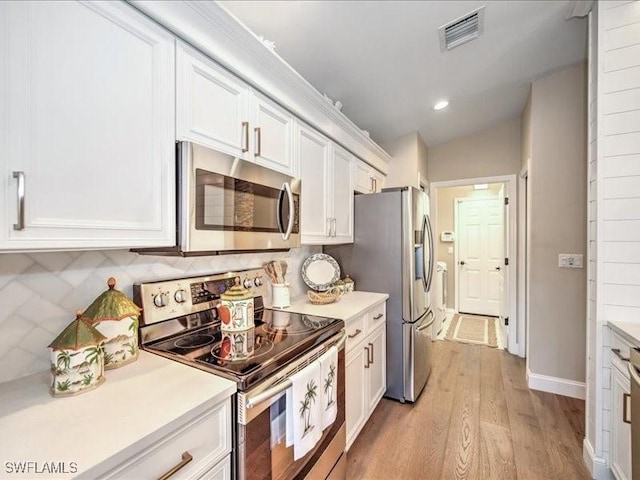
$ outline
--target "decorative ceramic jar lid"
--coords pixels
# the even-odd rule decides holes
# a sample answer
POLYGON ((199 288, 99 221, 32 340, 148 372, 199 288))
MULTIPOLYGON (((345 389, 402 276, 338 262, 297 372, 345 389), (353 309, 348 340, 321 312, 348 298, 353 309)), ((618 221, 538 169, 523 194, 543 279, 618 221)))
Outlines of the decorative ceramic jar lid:
POLYGON ((344 284, 349 284, 349 283, 353 284, 354 283, 353 279, 351 279, 349 275, 346 275, 345 279, 344 280, 344 284))
POLYGON ((128 317, 138 317, 141 310, 131 299, 121 292, 115 289, 116 282, 115 278, 111 277, 107 280, 108 290, 104 292, 86 309, 82 315, 82 319, 87 322, 94 324, 107 320, 118 321, 128 317))
POLYGON ((88 347, 98 345, 103 342, 107 338, 94 327, 85 321, 80 316, 81 312, 78 310, 76 319, 69 324, 51 343, 48 347, 54 350, 79 350, 88 347))
POLYGON ((239 277, 235 277, 235 284, 229 289, 220 296, 221 300, 228 301, 237 301, 248 300, 254 298, 250 291, 246 289, 241 285, 239 277))

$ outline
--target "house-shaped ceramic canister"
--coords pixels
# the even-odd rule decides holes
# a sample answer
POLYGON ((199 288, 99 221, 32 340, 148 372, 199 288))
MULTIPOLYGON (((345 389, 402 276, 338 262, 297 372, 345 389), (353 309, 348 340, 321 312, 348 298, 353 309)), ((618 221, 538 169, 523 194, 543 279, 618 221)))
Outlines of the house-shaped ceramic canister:
POLYGON ((80 318, 80 311, 77 318, 66 327, 53 341, 49 346, 51 350, 51 363, 52 383, 50 391, 53 396, 68 396, 89 391, 99 386, 105 381, 104 374, 104 362, 102 348, 102 342, 107 339, 95 328, 80 318))
POLYGON ((115 289, 116 282, 115 278, 111 277, 107 281, 108 289, 99 296, 82 314, 82 319, 92 325, 107 338, 104 344, 104 351, 105 369, 117 368, 136 360, 138 356, 138 320, 141 309, 123 293, 115 289))

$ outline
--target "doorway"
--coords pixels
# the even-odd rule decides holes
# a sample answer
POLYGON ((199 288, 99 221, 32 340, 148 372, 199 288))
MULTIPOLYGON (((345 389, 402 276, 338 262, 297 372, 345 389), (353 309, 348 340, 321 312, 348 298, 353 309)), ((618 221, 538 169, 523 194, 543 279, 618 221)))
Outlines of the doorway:
POLYGON ((459 312, 496 316, 499 320, 498 325, 506 349, 511 353, 523 356, 520 352, 517 332, 517 295, 516 258, 512 258, 509 252, 516 252, 517 243, 515 210, 517 179, 515 175, 502 176, 435 182, 430 185, 431 213, 435 225, 441 225, 440 216, 449 215, 447 208, 453 213, 458 210, 449 228, 436 230, 435 254, 438 261, 445 261, 449 264, 448 306, 448 318, 459 312), (471 249, 485 250, 486 254, 484 260, 475 260, 479 255, 465 247, 465 239, 460 241, 460 226, 454 223, 461 218, 467 225, 466 239, 471 249), (468 300, 472 297, 481 297, 481 291, 485 292, 483 300, 477 300, 475 307, 469 307, 468 300), (465 187, 466 194, 451 195, 454 188, 465 187), (479 248, 482 236, 486 236, 485 247, 479 248), (474 217, 477 225, 473 226, 470 217, 474 217), (479 302, 484 305, 478 309, 479 302), (455 200, 464 198, 460 203, 455 200))

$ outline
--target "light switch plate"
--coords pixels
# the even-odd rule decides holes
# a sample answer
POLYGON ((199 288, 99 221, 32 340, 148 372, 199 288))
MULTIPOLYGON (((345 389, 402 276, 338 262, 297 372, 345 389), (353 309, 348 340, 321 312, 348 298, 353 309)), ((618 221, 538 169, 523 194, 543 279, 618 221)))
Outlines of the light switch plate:
POLYGON ((583 268, 583 254, 558 254, 558 266, 561 268, 583 268))
POLYGON ((448 254, 452 254, 454 253, 453 251, 453 247, 448 247, 448 254))

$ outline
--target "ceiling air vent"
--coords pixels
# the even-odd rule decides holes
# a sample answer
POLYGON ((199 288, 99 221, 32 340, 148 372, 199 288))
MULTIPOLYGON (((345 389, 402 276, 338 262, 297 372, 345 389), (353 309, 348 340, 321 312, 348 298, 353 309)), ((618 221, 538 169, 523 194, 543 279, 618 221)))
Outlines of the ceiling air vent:
POLYGON ((485 7, 483 6, 474 11, 438 28, 439 34, 441 51, 445 52, 477 38, 483 33, 484 25, 484 17, 485 7))

